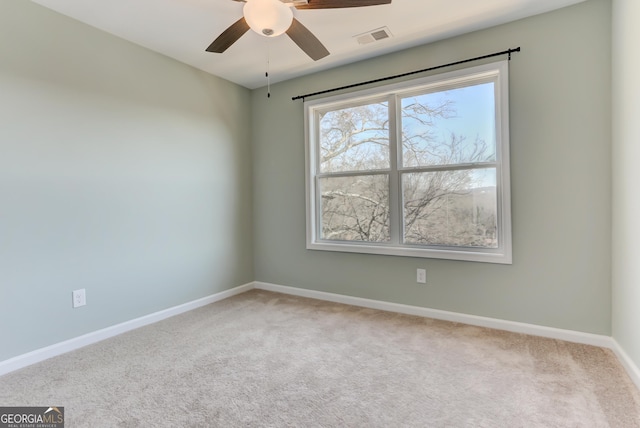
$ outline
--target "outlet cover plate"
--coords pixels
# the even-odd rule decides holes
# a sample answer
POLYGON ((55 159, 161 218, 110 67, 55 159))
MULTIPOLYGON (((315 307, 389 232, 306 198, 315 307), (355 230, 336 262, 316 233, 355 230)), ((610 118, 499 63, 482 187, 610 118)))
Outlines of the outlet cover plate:
POLYGON ((84 289, 80 289, 78 290, 74 290, 72 293, 72 302, 73 308, 77 308, 86 305, 86 290, 84 289))
POLYGON ((417 269, 417 275, 416 280, 417 282, 422 284, 426 284, 426 269, 417 269))

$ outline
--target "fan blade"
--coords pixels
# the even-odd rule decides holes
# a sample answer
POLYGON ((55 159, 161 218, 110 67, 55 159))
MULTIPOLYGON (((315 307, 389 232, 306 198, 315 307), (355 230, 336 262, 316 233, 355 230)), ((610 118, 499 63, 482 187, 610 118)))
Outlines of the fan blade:
POLYGON ((249 30, 249 26, 244 17, 242 17, 228 28, 216 38, 206 50, 207 52, 222 53, 227 49, 249 30))
POLYGON ((329 55, 329 52, 321 42, 302 24, 298 20, 294 18, 291 25, 286 33, 305 53, 315 61, 316 61, 329 55))
POLYGON ((296 9, 302 10, 307 9, 321 9, 344 8, 360 7, 382 5, 387 4, 391 4, 392 0, 308 0, 308 4, 296 5, 296 9))

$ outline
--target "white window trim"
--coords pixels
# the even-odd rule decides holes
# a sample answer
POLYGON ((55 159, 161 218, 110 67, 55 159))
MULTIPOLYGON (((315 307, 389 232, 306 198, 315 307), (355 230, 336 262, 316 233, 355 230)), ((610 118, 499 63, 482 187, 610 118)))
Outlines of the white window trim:
MULTIPOLYGON (((306 169, 305 180, 306 202, 306 233, 307 249, 316 250, 414 257, 508 264, 512 264, 512 251, 509 149, 509 125, 508 60, 504 60, 409 81, 305 102, 305 153, 306 169), (347 241, 328 241, 318 239, 319 229, 317 209, 319 205, 315 182, 317 162, 317 144, 318 136, 313 133, 317 129, 315 112, 336 106, 344 107, 351 99, 354 103, 360 103, 364 100, 379 98, 392 93, 404 93, 436 86, 461 84, 484 76, 495 76, 496 104, 496 152, 498 163, 496 182, 496 188, 499 214, 498 219, 498 233, 501 238, 498 249, 445 247, 423 247, 411 245, 347 241)), ((399 210, 392 202, 390 210, 399 210)))

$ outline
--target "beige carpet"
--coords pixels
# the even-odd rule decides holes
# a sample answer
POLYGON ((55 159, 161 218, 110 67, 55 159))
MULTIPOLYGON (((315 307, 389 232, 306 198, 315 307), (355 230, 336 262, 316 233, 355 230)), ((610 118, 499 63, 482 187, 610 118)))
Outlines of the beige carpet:
POLYGON ((0 406, 65 406, 66 427, 515 427, 640 427, 640 395, 610 350, 552 340, 254 290, 240 295, 0 377, 0 406))

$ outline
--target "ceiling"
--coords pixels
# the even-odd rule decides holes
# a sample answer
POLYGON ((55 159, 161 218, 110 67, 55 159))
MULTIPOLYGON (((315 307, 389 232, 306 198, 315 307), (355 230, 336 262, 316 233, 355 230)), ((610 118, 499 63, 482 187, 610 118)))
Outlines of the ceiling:
MULTIPOLYGON (((207 72, 251 89, 266 85, 265 72, 268 68, 272 83, 422 44, 489 27, 582 2, 583 0, 394 0, 388 5, 344 9, 294 10, 294 16, 318 37, 332 54, 318 61, 313 61, 285 35, 268 39, 250 30, 225 52, 221 54, 205 52, 211 42, 230 25, 242 17, 243 3, 230 0, 31 0, 39 4, 92 26, 207 72), (355 36, 386 26, 393 37, 366 44, 359 44, 355 36)), ((505 46, 495 46, 496 51, 511 48, 505 40, 505 46)))

